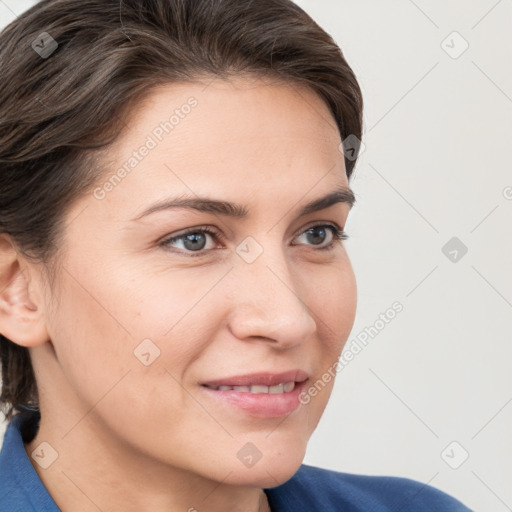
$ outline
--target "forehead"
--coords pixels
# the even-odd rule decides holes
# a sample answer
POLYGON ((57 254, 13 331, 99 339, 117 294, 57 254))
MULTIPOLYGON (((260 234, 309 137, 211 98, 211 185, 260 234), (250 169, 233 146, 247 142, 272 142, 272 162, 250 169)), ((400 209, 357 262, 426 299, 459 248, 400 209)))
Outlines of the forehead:
POLYGON ((125 129, 114 145, 109 148, 109 169, 103 178, 103 182, 113 177, 115 191, 109 192, 109 199, 122 199, 124 193, 142 203, 168 193, 184 192, 201 195, 258 197, 259 190, 269 199, 280 200, 285 186, 291 197, 298 198, 327 176, 320 190, 328 190, 347 182, 343 156, 339 149, 340 137, 336 124, 323 100, 308 88, 294 84, 271 82, 252 77, 165 85, 152 90, 130 115, 125 129))
POLYGON ((188 150, 193 146, 204 151, 220 148, 225 145, 242 145, 247 149, 251 144, 255 146, 263 140, 265 144, 282 143, 287 138, 297 140, 306 139, 315 144, 317 150, 324 150, 321 141, 339 143, 340 139, 337 126, 326 104, 316 93, 303 85, 253 77, 235 77, 228 80, 212 79, 191 83, 174 83, 153 88, 132 112, 116 148, 125 153, 133 149, 134 143, 152 134, 157 143, 178 154, 181 148, 188 150))

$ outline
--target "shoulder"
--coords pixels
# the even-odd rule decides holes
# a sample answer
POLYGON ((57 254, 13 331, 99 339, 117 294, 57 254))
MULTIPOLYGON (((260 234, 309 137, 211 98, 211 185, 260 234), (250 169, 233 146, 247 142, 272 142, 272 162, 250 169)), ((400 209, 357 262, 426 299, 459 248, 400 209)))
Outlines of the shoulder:
POLYGON ((296 474, 289 480, 279 486, 266 490, 270 504, 276 512, 322 510, 342 510, 346 512, 392 512, 413 510, 419 512, 472 512, 465 505, 443 492, 433 487, 407 478, 380 476, 370 476, 344 473, 301 464, 296 474))

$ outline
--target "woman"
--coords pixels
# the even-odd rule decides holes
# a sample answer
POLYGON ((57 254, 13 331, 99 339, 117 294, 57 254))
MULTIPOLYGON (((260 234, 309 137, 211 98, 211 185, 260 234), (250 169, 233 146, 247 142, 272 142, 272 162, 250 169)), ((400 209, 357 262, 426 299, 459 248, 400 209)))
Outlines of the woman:
POLYGON ((0 457, 0 510, 244 511, 468 511, 464 505, 435 489, 407 479, 350 475, 302 465, 306 445, 326 406, 334 380, 323 377, 335 365, 353 324, 356 306, 356 283, 344 245, 344 226, 354 198, 349 185, 361 136, 362 98, 356 79, 333 40, 298 7, 287 0, 43 0, 6 28, 0 37, 0 64, 4 80, 0 97, 0 322, 3 387, 1 400, 10 421, 0 457), (343 154, 341 141, 355 141, 343 154))

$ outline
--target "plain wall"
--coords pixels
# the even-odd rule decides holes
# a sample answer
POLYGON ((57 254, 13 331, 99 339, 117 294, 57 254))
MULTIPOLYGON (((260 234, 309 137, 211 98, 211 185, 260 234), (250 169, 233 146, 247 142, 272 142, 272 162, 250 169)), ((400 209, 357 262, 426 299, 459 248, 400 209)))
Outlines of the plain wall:
MULTIPOLYGON (((490 0, 449 2, 400 0, 301 0, 296 2, 335 38, 360 81, 365 99, 365 146, 351 184, 358 198, 346 228, 351 238, 346 243, 358 281, 358 314, 344 357, 352 359, 339 371, 330 403, 310 443, 304 463, 346 472, 405 476, 428 483, 454 495, 475 510, 502 512, 512 509, 512 443, 510 433, 512 421, 512 271, 512 239, 510 227, 512 208, 512 38, 512 2, 490 0), (383 326, 380 319, 398 301, 404 308, 383 326), (354 342, 367 334, 366 344, 354 342)), ((0 1, 0 28, 33 3, 17 0, 0 1)))

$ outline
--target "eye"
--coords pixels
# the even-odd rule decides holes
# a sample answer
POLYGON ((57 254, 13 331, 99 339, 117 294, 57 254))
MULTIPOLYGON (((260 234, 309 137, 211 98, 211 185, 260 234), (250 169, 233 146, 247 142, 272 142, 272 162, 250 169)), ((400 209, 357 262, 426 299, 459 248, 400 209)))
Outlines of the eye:
MULTIPOLYGON (((176 252, 182 252, 189 256, 199 256, 214 248, 215 244, 210 248, 206 248, 209 237, 216 242, 222 241, 224 237, 220 232, 204 227, 196 227, 188 230, 181 234, 166 238, 159 243, 159 246, 168 249, 172 247, 180 249, 176 252), (178 244, 182 247, 177 246, 178 244)), ((306 245, 310 244, 314 246, 318 246, 318 250, 327 250, 332 249, 336 246, 338 241, 348 239, 348 235, 336 225, 330 224, 320 224, 315 226, 310 227, 298 236, 306 238, 306 245), (327 237, 328 243, 323 242, 327 237), (330 232, 330 241, 328 235, 330 232)))
POLYGON ((344 231, 336 225, 330 224, 318 224, 320 225, 312 226, 299 236, 305 237, 307 241, 311 242, 313 246, 321 246, 318 250, 327 250, 334 249, 338 241, 348 239, 348 235, 344 231), (331 239, 328 244, 323 243, 327 233, 331 232, 331 239))
POLYGON ((222 240, 222 236, 219 232, 204 228, 192 228, 184 233, 163 240, 160 245, 166 248, 179 241, 182 245, 181 249, 192 252, 201 252, 205 247, 207 238, 210 237, 217 241, 222 240))

